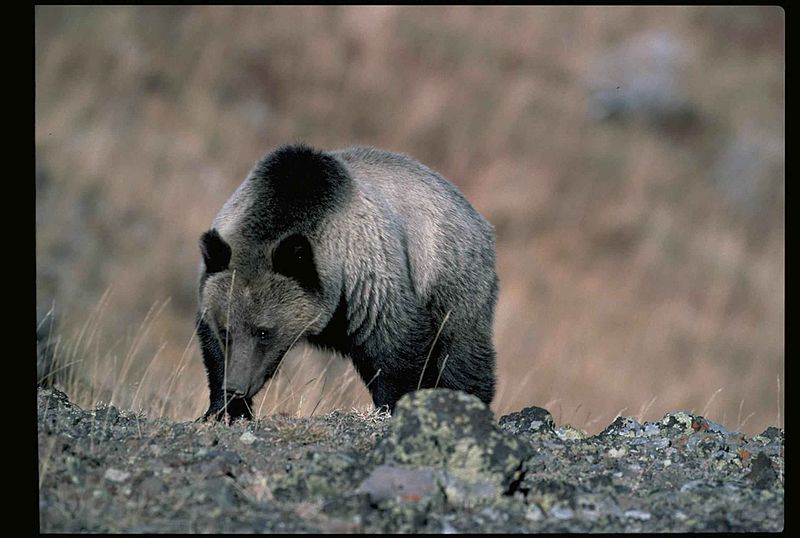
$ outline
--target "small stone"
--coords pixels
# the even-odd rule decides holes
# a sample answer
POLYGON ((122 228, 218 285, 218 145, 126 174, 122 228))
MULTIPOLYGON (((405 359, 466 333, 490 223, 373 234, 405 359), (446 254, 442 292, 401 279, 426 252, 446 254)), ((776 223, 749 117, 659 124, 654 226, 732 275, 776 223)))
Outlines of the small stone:
POLYGON ((770 426, 763 432, 753 437, 753 441, 756 441, 762 445, 767 445, 774 442, 783 443, 784 436, 783 431, 775 427, 770 426))
POLYGON ((650 446, 656 449, 667 449, 670 445, 670 440, 666 438, 658 438, 650 441, 650 446))
POLYGON ((556 518, 561 520, 572 519, 575 515, 574 511, 571 508, 559 505, 557 505, 550 510, 550 515, 556 518))
POLYGON ((524 433, 545 432, 550 432, 554 431, 554 421, 551 414, 547 410, 537 407, 528 407, 518 411, 501 417, 498 422, 499 426, 514 434, 524 433))
POLYGON ((197 443, 202 447, 210 447, 214 446, 218 444, 218 439, 214 436, 210 435, 206 433, 203 433, 197 436, 197 443))
POLYGON ((140 483, 139 487, 139 491, 148 496, 154 498, 163 493, 166 489, 165 483, 154 476, 151 476, 146 478, 140 483))
POLYGON ((130 477, 130 473, 125 471, 118 470, 113 468, 110 468, 105 471, 104 478, 113 482, 120 483, 125 481, 130 477))
POLYGON ((474 506, 498 498, 502 491, 491 480, 478 478, 466 480, 449 472, 446 471, 438 475, 439 487, 443 490, 448 503, 455 505, 468 506, 474 506))
POLYGON ((723 426, 711 420, 706 419, 706 423, 708 427, 707 431, 714 433, 719 433, 723 435, 730 435, 736 433, 731 431, 727 429, 723 426))
POLYGON ((694 431, 692 427, 695 418, 689 413, 684 411, 679 411, 666 414, 661 420, 661 424, 669 428, 677 426, 681 428, 686 433, 690 433, 694 431))
POLYGON ((490 521, 496 521, 499 519, 499 515, 498 511, 491 507, 484 507, 479 513, 490 521))
POLYGON ((645 436, 652 436, 660 434, 660 429, 657 423, 646 423, 643 432, 645 436))
POLYGON ((629 510, 624 512, 625 517, 630 519, 634 519, 642 521, 648 521, 651 517, 651 513, 639 510, 629 510))
POLYGON ((253 433, 249 431, 245 431, 239 438, 239 440, 243 443, 247 445, 250 445, 254 443, 257 439, 257 438, 253 433))
POLYGON ((449 521, 445 520, 443 521, 442 522, 442 531, 441 529, 442 534, 459 534, 459 531, 450 524, 449 521))
POLYGON ((563 425, 556 430, 557 436, 562 440, 579 440, 587 438, 587 433, 573 426, 566 424, 568 425, 563 425))
POLYGON ((751 470, 747 477, 758 489, 767 489, 777 478, 777 474, 773 468, 769 457, 763 452, 759 452, 752 464, 751 470))
POLYGON ((250 495, 254 499, 258 502, 271 502, 274 498, 273 494, 268 484, 265 476, 259 473, 258 473, 250 483, 246 490, 250 495))
POLYGON ((545 516, 543 512, 537 504, 532 504, 528 506, 525 515, 525 519, 532 521, 539 521, 544 520, 545 516))
POLYGON ((639 435, 642 430, 642 425, 632 418, 622 416, 618 416, 611 425, 610 425, 599 435, 617 435, 625 437, 635 437, 639 435))
POLYGON ((410 469, 387 465, 378 465, 361 484, 355 493, 367 493, 374 502, 399 497, 403 499, 422 499, 435 493, 436 489, 432 469, 410 469))
POLYGON ((97 408, 94 413, 96 421, 102 421, 108 424, 115 424, 118 420, 120 416, 120 413, 117 408, 113 406, 97 408))
POLYGON ((624 447, 617 448, 615 447, 610 449, 607 452, 608 456, 612 458, 619 458, 625 455, 627 451, 624 447))
POLYGON ((685 483, 680 487, 680 491, 683 492, 692 491, 700 489, 706 488, 706 482, 701 479, 695 479, 685 483))

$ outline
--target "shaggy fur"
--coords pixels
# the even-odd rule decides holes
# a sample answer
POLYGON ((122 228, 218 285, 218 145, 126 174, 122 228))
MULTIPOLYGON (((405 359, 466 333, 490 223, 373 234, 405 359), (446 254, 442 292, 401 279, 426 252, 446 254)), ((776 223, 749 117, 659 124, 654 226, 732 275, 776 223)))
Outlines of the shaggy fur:
POLYGON ((250 417, 251 398, 274 373, 282 356, 299 338, 350 357, 377 405, 392 408, 402 395, 419 387, 439 386, 467 391, 490 403, 495 393, 495 360, 492 326, 498 284, 495 268, 494 230, 451 183, 429 168, 405 156, 371 148, 357 148, 325 153, 305 145, 283 146, 263 158, 227 202, 201 240, 202 256, 198 329, 212 400, 205 417, 222 418, 226 408, 231 417, 250 417))

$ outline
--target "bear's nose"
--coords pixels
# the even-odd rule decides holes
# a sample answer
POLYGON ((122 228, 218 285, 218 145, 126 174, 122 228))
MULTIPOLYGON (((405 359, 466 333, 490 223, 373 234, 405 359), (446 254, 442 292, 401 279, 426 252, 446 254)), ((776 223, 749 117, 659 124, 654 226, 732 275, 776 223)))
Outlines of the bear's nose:
POLYGON ((228 388, 227 392, 230 398, 242 398, 245 396, 245 392, 243 389, 237 388, 228 388))

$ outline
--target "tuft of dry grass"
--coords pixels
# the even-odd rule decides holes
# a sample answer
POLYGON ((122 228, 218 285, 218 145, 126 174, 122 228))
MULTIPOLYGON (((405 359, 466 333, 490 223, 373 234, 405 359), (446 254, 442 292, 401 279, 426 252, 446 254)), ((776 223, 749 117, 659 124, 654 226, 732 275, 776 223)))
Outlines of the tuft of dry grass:
MULTIPOLYGON (((199 236, 259 156, 277 144, 301 140, 328 149, 365 144, 407 153, 449 177, 496 227, 500 292, 495 325, 499 389, 492 408, 500 415, 528 405, 551 406, 558 419, 597 432, 622 409, 639 410, 638 418, 654 419, 673 409, 701 409, 712 418, 729 417, 751 434, 783 420, 784 380, 785 290, 784 184, 785 18, 775 7, 623 6, 235 6, 37 6, 35 19, 37 299, 40 305, 54 304, 58 319, 55 377, 82 406, 104 401, 182 420, 194 419, 206 409, 207 387, 193 331, 199 236), (651 32, 668 33, 688 48, 682 90, 699 111, 696 126, 667 129, 643 121, 595 122, 589 115, 587 72, 601 54, 651 32), (741 168, 750 197, 744 206, 723 189, 741 168), (731 147, 761 150, 741 166, 721 167, 731 147)), ((370 403, 362 383, 347 363, 300 348, 289 355, 270 389, 255 398, 259 413, 313 414, 370 403)))

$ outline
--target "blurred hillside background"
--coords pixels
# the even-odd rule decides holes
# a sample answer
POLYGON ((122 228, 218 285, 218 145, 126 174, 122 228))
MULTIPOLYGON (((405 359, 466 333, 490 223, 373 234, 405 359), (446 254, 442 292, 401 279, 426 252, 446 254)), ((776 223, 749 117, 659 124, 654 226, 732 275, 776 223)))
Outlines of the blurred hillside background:
MULTIPOLYGON (((499 385, 492 407, 498 416, 532 404, 548 408, 557 419, 596 433, 620 414, 653 421, 669 410, 686 409, 752 434, 783 423, 785 287, 785 15, 776 7, 376 7, 89 7, 37 6, 35 11, 37 321, 53 363, 52 376, 82 406, 104 401, 182 420, 194 419, 206 409, 208 393, 199 349, 193 337, 200 235, 258 158, 281 143, 304 141, 327 150, 365 144, 408 154, 449 177, 496 227, 500 292, 495 324, 499 385)), ((367 393, 348 362, 302 348, 292 351, 278 377, 255 399, 261 413, 307 414, 370 405, 367 393)))

